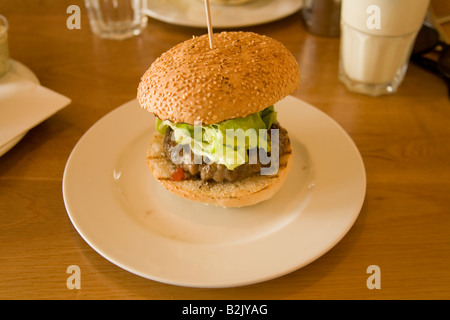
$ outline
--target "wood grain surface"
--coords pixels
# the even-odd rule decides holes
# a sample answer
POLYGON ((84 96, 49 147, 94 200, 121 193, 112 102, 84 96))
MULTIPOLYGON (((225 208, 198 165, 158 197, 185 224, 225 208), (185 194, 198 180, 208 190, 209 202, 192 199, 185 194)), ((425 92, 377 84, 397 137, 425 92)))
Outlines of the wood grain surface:
POLYGON ((450 104, 445 83, 441 78, 410 64, 405 80, 396 94, 374 98, 350 92, 337 80, 339 39, 319 37, 306 32, 299 12, 276 22, 240 29, 265 34, 281 41, 291 50, 299 63, 302 75, 301 86, 293 95, 313 105, 333 118, 347 131, 361 152, 367 173, 367 192, 364 204, 357 221, 345 237, 325 255, 305 267, 277 279, 242 287, 222 289, 185 288, 144 279, 115 266, 92 249, 79 235, 68 218, 62 195, 62 181, 64 168, 70 153, 81 136, 101 117, 136 96, 136 89, 142 74, 159 55, 176 44, 193 36, 207 33, 206 29, 181 27, 150 19, 143 35, 122 41, 102 40, 91 33, 83 1, 17 0, 0 2, 0 11, 10 22, 9 41, 11 57, 29 67, 38 77, 43 85, 73 99, 70 105, 30 131, 13 149, 0 158, 0 299, 449 299, 450 293, 450 104), (68 30, 66 8, 73 4, 81 7, 81 29, 68 30), (81 271, 81 289, 68 289, 66 282, 69 276, 66 272, 69 265, 78 265, 81 271), (381 288, 369 290, 366 284, 369 275, 366 271, 369 265, 378 265, 381 271, 381 288))

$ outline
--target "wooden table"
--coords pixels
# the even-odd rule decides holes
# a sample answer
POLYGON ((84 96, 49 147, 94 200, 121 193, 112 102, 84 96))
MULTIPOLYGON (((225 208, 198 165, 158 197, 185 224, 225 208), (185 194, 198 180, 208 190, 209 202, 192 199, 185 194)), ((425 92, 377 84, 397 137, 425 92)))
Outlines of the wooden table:
POLYGON ((10 20, 10 55, 34 71, 43 85, 73 99, 70 105, 30 131, 17 145, 0 159, 0 299, 433 299, 450 299, 450 105, 444 80, 412 64, 397 94, 375 98, 349 92, 337 79, 339 39, 319 37, 306 32, 298 13, 280 21, 244 29, 265 34, 281 41, 292 51, 301 66, 302 84, 293 95, 313 105, 335 119, 350 135, 362 154, 367 174, 367 195, 358 219, 346 236, 328 253, 301 269, 276 279, 243 287, 220 289, 187 288, 155 282, 132 274, 111 263, 96 252, 81 238, 68 218, 62 195, 62 181, 65 164, 75 144, 90 127, 104 115, 135 97, 140 76, 159 55, 176 44, 207 30, 175 26, 151 19, 142 36, 122 41, 107 41, 92 35, 82 0, 70 1, 82 9, 81 30, 66 28, 68 2, 20 0, 1 2, 0 12, 10 20), (68 289, 66 282, 69 276, 67 267, 75 264, 81 269, 81 289, 68 289), (380 267, 381 289, 367 288, 367 269, 372 264, 380 267))

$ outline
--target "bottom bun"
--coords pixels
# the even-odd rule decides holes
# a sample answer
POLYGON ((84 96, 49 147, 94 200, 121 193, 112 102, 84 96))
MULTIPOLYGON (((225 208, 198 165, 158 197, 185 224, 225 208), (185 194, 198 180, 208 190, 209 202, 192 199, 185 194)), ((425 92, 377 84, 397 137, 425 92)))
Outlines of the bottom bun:
POLYGON ((156 132, 153 138, 150 150, 148 150, 147 159, 147 164, 158 182, 168 190, 181 197, 193 201, 200 202, 220 207, 241 207, 253 205, 271 198, 281 187, 286 179, 292 163, 292 155, 289 138, 287 137, 285 148, 285 152, 280 158, 280 163, 278 172, 274 175, 256 175, 234 182, 209 182, 198 179, 176 181, 172 181, 171 176, 177 167, 164 155, 164 136, 156 132))

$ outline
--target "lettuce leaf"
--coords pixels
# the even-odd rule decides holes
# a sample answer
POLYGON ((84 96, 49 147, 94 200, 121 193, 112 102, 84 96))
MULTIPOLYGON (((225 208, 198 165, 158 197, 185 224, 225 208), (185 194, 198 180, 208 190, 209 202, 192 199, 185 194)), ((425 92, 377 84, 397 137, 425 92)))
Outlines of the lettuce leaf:
POLYGON ((248 150, 258 148, 262 148, 268 152, 270 151, 270 142, 267 132, 275 121, 276 123, 277 115, 272 105, 260 112, 255 113, 242 118, 226 120, 217 124, 207 125, 203 126, 186 124, 175 124, 168 120, 164 120, 156 119, 156 128, 159 133, 164 134, 169 126, 174 132, 174 138, 176 143, 182 145, 189 145, 195 155, 205 157, 207 161, 225 165, 228 169, 233 170, 248 161, 248 150))

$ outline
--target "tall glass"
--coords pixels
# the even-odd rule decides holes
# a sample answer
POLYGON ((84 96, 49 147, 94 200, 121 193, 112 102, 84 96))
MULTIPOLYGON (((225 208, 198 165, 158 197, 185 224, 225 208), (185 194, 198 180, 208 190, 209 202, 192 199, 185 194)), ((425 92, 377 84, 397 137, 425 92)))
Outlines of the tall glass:
POLYGON ((339 77, 349 90, 373 96, 395 93, 403 80, 407 69, 409 60, 416 36, 422 25, 430 0, 343 0, 341 15, 341 43, 340 54, 339 77))
POLYGON ((143 29, 146 27, 148 18, 143 11, 144 7, 146 4, 146 0, 85 0, 85 4, 88 13, 90 25, 93 32, 103 38, 110 39, 120 40, 141 34, 143 29))

